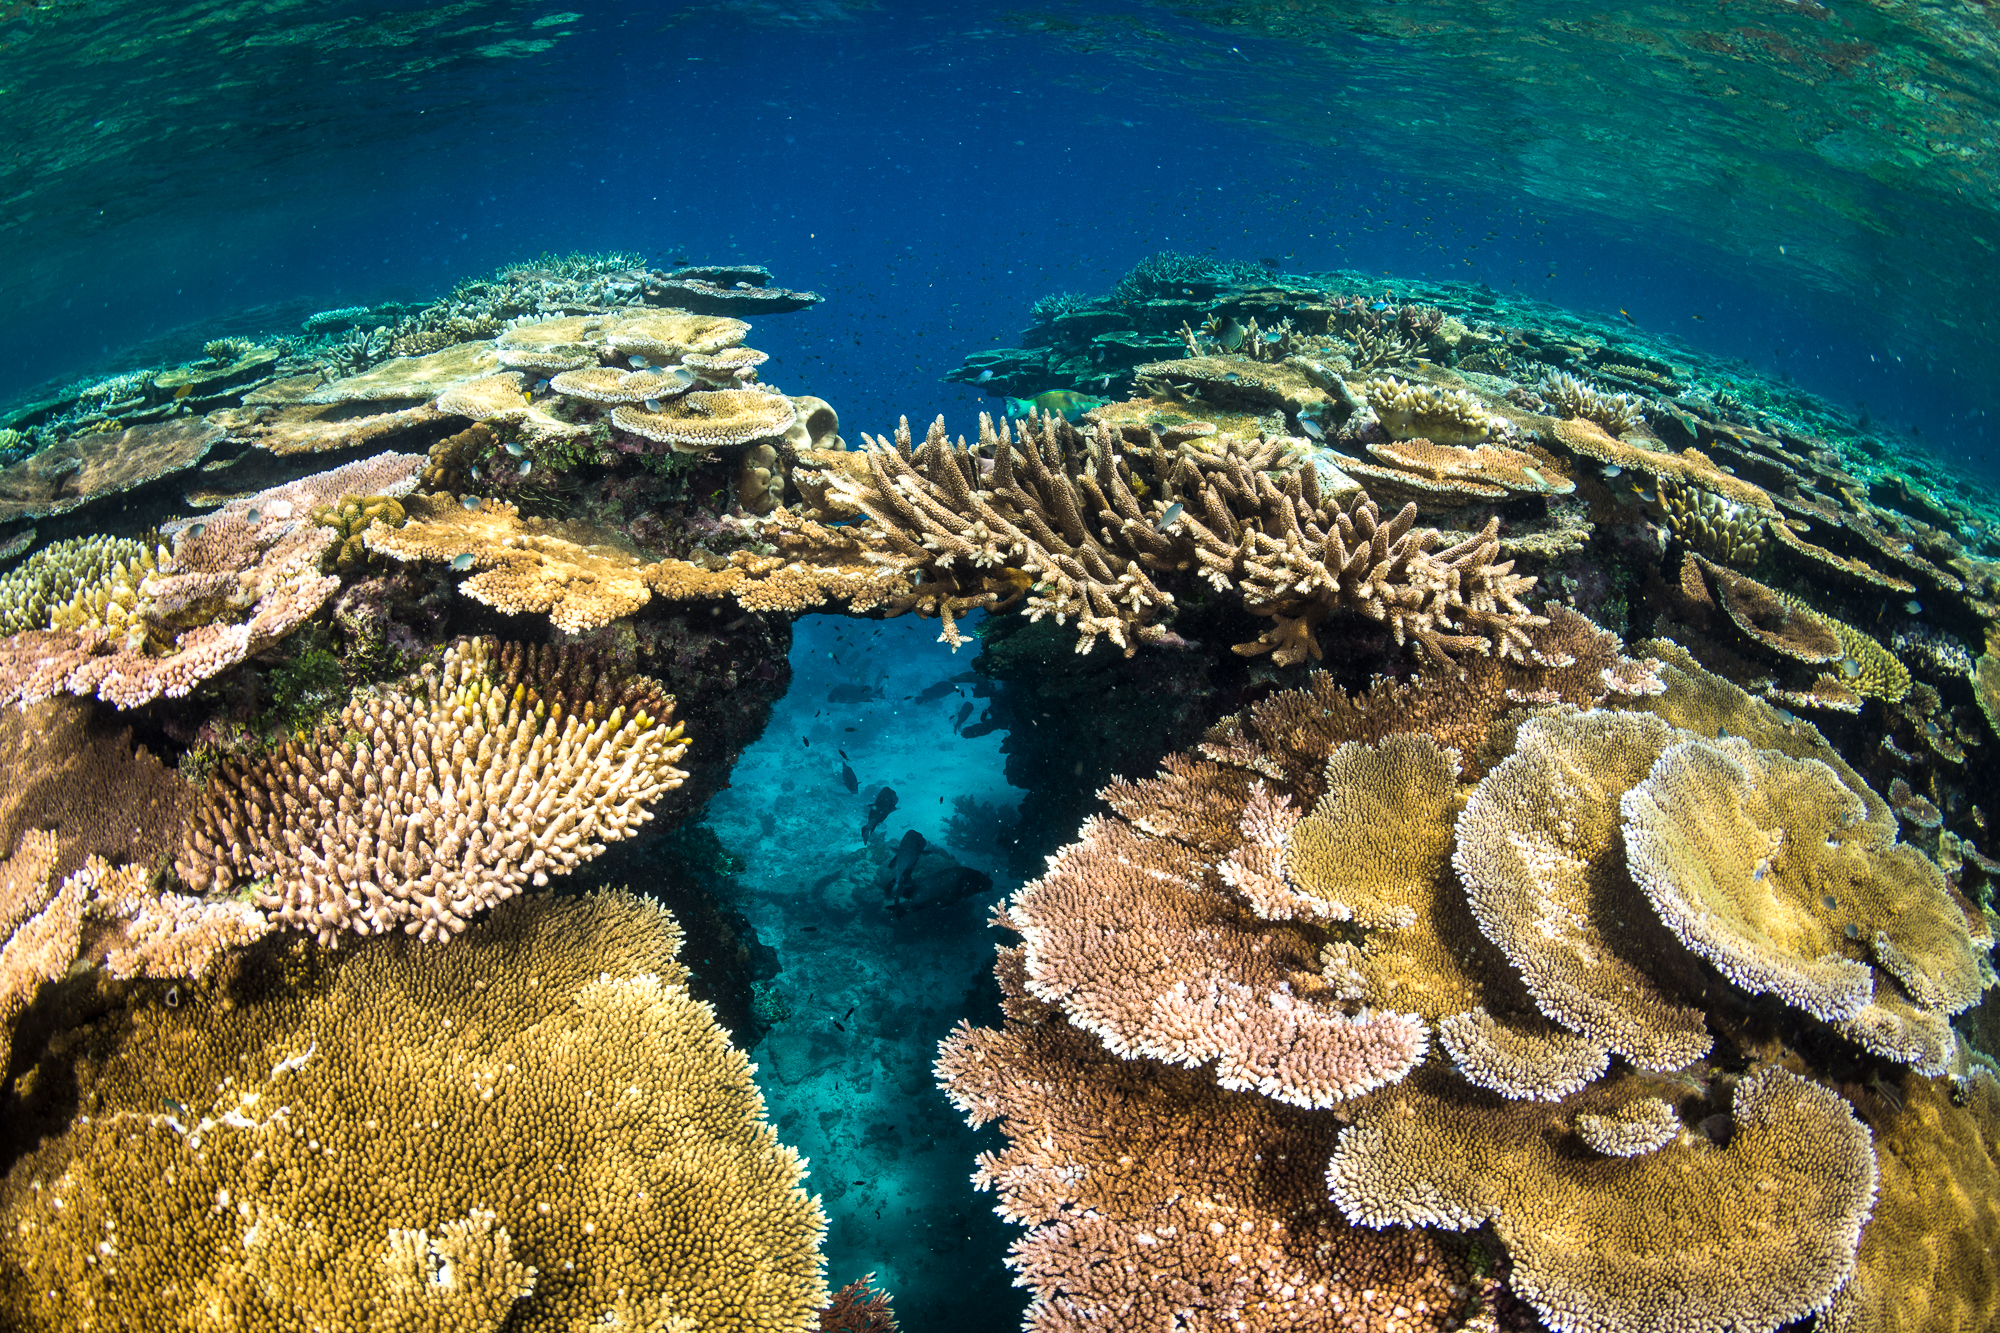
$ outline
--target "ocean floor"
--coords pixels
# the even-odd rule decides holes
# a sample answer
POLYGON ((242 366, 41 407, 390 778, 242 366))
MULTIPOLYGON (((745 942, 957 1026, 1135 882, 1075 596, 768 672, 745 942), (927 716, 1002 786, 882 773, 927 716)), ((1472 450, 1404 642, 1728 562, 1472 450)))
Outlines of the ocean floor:
POLYGON ((972 1132, 937 1089, 931 1070, 937 1043, 960 1020, 998 1022, 990 971, 1001 934, 986 924, 992 905, 1019 885, 1007 877, 991 820, 951 830, 958 797, 1010 814, 1020 794, 1005 783, 999 732, 967 740, 956 733, 960 717, 973 726, 984 709, 968 680, 943 693, 934 686, 969 671, 976 644, 953 651, 937 640, 939 622, 911 617, 877 623, 814 615, 795 627, 792 687, 709 810, 709 822, 725 848, 742 859, 739 905, 781 960, 769 1001, 790 1011, 750 1053, 780 1137, 806 1156, 829 1218, 828 1280, 834 1287, 872 1270, 907 1330, 1016 1328, 1025 1300, 1001 1262, 1017 1230, 992 1215, 993 1196, 972 1190, 970 1177, 978 1151, 1001 1146, 997 1131, 972 1132), (914 830, 928 848, 904 874, 913 905, 891 912, 896 856, 914 830), (896 793, 896 805, 867 840, 862 829, 885 785, 896 793))

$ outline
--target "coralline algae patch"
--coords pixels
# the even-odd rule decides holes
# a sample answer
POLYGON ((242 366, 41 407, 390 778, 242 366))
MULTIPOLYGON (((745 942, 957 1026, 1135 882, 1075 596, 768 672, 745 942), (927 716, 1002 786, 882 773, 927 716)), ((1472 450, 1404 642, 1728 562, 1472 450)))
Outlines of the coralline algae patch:
POLYGON ((952 653, 936 641, 936 623, 911 617, 877 626, 814 617, 795 630, 792 690, 776 708, 763 739, 740 758, 731 786, 710 805, 710 821, 725 846, 745 859, 742 906, 764 941, 777 949, 781 971, 768 988, 784 1017, 751 1052, 773 1124, 814 1165, 808 1187, 821 1194, 830 1221, 826 1249, 831 1274, 876 1271, 908 1328, 945 1320, 953 1310, 1018 1308, 1022 1299, 988 1256, 1003 1248, 1008 1234, 966 1184, 967 1163, 987 1140, 961 1127, 932 1080, 935 1045, 982 992, 991 944, 980 922, 1013 883, 998 876, 1005 859, 999 849, 969 848, 952 831, 956 797, 1008 810, 1020 795, 1001 780, 1003 733, 961 739, 953 724, 968 701, 972 727, 985 709, 969 683, 927 702, 913 699, 945 678, 969 671, 975 648, 952 653), (893 854, 910 831, 926 839, 927 892, 949 900, 891 915, 881 880, 892 877, 893 854), (860 833, 880 786, 898 796, 870 848, 860 833), (853 794, 841 780, 844 763, 858 776, 853 794), (964 864, 957 883, 940 852, 964 864))

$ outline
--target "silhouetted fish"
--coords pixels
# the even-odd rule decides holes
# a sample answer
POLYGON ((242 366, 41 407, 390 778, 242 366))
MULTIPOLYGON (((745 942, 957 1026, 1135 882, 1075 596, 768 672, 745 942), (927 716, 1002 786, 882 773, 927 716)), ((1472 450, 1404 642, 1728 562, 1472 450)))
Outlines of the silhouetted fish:
POLYGON ((950 679, 939 681, 928 687, 915 698, 918 703, 927 703, 941 698, 948 694, 954 693, 957 685, 950 679))
POLYGON ((908 830, 902 838, 890 868, 890 894, 892 901, 899 902, 907 896, 910 884, 910 878, 926 845, 924 837, 915 830, 908 830))
POLYGON ((881 700, 885 697, 882 691, 877 687, 855 684, 844 684, 831 687, 827 696, 827 702, 844 703, 852 703, 881 700))
POLYGON ((841 780, 843 784, 850 793, 858 793, 858 779, 850 765, 843 763, 841 767, 841 780))
POLYGON ((961 706, 957 713, 954 723, 954 732, 958 731, 969 717, 974 710, 973 702, 965 701, 961 706))
POLYGON ((892 788, 884 786, 877 794, 871 806, 862 831, 864 840, 878 828, 886 817, 897 808, 897 798, 892 788))
POLYGON ((960 737, 969 739, 981 737, 999 728, 989 707, 979 721, 969 726, 961 726, 960 737))

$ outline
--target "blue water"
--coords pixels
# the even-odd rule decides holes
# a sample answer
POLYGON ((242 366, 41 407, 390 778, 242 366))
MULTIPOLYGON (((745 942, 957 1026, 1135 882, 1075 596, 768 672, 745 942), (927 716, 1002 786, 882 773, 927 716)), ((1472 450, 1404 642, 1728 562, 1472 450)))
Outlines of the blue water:
MULTIPOLYGON (((0 224, 0 396, 109 364, 134 341, 271 302, 311 308, 434 296, 460 278, 547 251, 613 249, 769 264, 782 282, 823 292, 826 306, 758 329, 773 382, 828 398, 861 429, 973 407, 971 392, 936 383, 967 351, 1014 340, 1035 297, 1059 288, 1097 293, 1144 255, 1163 248, 1278 260, 1291 272, 1336 267, 1487 282, 1674 332, 1922 436, 1960 461, 1988 464, 1990 427, 1975 389, 1994 368, 1993 267, 1949 280, 1928 257, 1944 237, 1868 216, 1802 245, 1795 162, 1778 146, 1725 212, 1682 216, 1702 164, 1676 190, 1590 175, 1550 191, 1547 175, 1602 149, 1596 128, 1526 120, 1534 108, 1425 48, 1378 38, 1317 49, 1200 25, 1151 6, 1016 13, 931 5, 723 5, 597 11, 533 28, 558 11, 482 6, 550 49, 515 59, 413 44, 435 67, 381 78, 366 59, 411 61, 411 47, 305 56, 310 33, 248 49, 260 20, 206 17, 196 37, 137 23, 152 7, 101 4, 98 20, 138 25, 132 50, 88 47, 107 96, 143 76, 165 99, 74 133, 132 138, 131 151, 48 153, 42 171, 4 173, 19 212, 0 224), (1948 284, 1949 298, 1902 298, 1921 278, 1948 284), (1839 273, 1787 269, 1816 247, 1839 273)), ((87 17, 0 19, 0 38, 32 64, 87 17)), ((1956 232, 1942 178, 1931 225, 1956 232)), ((279 9, 261 26, 280 33, 306 16, 279 9)), ((313 9, 316 24, 356 12, 313 9)), ((1698 152, 1697 137, 1660 152, 1698 152)))

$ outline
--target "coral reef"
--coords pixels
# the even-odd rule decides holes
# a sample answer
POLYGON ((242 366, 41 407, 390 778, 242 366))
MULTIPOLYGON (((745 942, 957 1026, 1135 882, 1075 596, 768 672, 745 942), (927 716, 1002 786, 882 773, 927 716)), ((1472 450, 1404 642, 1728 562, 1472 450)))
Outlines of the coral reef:
POLYGON ((64 514, 101 498, 129 491, 198 464, 225 434, 223 427, 192 418, 179 418, 171 421, 136 425, 119 430, 74 435, 0 471, 0 522, 64 514))
POLYGON ((559 654, 469 640, 449 650, 442 665, 403 685, 354 700, 318 735, 251 764, 225 766, 211 776, 174 865, 182 880, 205 892, 227 892, 244 882, 275 921, 334 942, 342 931, 377 933, 400 927, 427 940, 458 934, 481 911, 591 859, 651 817, 646 805, 686 777, 674 764, 686 749, 680 727, 668 725, 673 703, 645 678, 625 678, 576 653, 559 654))
POLYGON ((144 579, 126 631, 117 635, 106 626, 18 634, 0 641, 0 703, 29 702, 60 693, 91 695, 122 708, 133 708, 161 697, 183 697, 204 681, 280 641, 318 611, 339 587, 339 578, 319 573, 320 560, 339 542, 334 531, 310 521, 309 510, 352 494, 394 496, 408 492, 424 459, 415 456, 383 454, 237 500, 205 518, 172 521, 161 528, 174 542, 171 561, 144 579))
POLYGON ((0 577, 0 637, 25 630, 51 628, 51 618, 72 605, 91 605, 99 594, 115 588, 130 589, 157 565, 157 555, 142 542, 103 536, 88 536, 56 542, 38 550, 20 565, 0 577))
POLYGON ((674 918, 624 893, 564 902, 543 897, 507 904, 479 934, 447 949, 383 939, 330 955, 301 942, 242 956, 211 983, 138 991, 112 1019, 84 1026, 34 1087, 80 1086, 84 1113, 17 1161, 0 1192, 9 1244, 0 1260, 0 1299, 22 1329, 77 1329, 114 1306, 132 1326, 174 1326, 195 1306, 251 1327, 294 1326, 302 1317, 348 1328, 696 1328, 777 1333, 805 1328, 826 1299, 818 1250, 824 1215, 799 1187, 805 1166, 766 1123, 747 1060, 686 990, 674 918))
MULTIPOLYGON (((1012 1261, 1050 1313, 1160 1299, 1140 1263, 1089 1272, 1044 1256, 1086 1216, 1135 1217, 1054 1182, 1089 1177, 1096 1151, 1048 1109, 1076 1103, 1110 1115, 1096 1088, 1113 1076, 1128 1090, 1169 1087, 1213 1124, 1261 1116, 1213 1142, 1248 1160, 1296 1162, 1309 1129, 1335 1204, 1362 1228, 1493 1228, 1512 1261, 1508 1285, 1555 1328, 1772 1329, 1827 1308, 1852 1281, 1875 1193, 1877 1157, 1857 1108, 1837 1085, 1860 1061, 1916 1079, 1963 1075, 1965 1056, 1944 1020, 1993 985, 1991 926, 1916 849, 1895 844, 1887 807, 1813 729, 1753 700, 1663 641, 1634 663, 1572 614, 1554 607, 1527 662, 1479 659, 1461 690, 1443 674, 1350 697, 1321 679, 1257 705, 1144 783, 1116 783, 1102 793, 1120 817, 1093 820, 998 917, 1025 942, 1000 956, 1008 1023, 1000 1033, 963 1028, 943 1045, 939 1076, 974 1121, 1007 1116, 1011 1148, 982 1162, 980 1177, 1031 1230, 1012 1261), (1880 967, 1854 995, 1782 1039, 1752 1015, 1761 980, 1727 954, 1719 983, 1701 961, 1725 954, 1681 945, 1691 921, 1775 938, 1805 967, 1840 972, 1859 948, 1880 967), (1677 782, 1685 756, 1710 754, 1807 779, 1761 803, 1725 781, 1677 782), (1651 881, 1670 862, 1674 878, 1727 887, 1691 913, 1664 901, 1651 881), (1666 788, 1714 803, 1653 815, 1666 788), (1795 936, 1804 917, 1838 919, 1826 938, 1795 936), (1463 802, 1461 754, 1479 783, 1463 802), (1894 921, 1869 906, 1895 900, 1894 921)), ((1243 1269, 1189 1256, 1181 1272, 1232 1273, 1233 1299, 1277 1311, 1307 1286, 1297 1270, 1240 1254, 1243 1269)), ((1192 1172, 1160 1190, 1210 1198, 1218 1166, 1172 1151, 1192 1172)), ((1865 1285, 1847 1301, 1895 1299, 1865 1285)))
MULTIPOLYGON (((1192 572, 1218 591, 1238 591, 1248 611, 1275 619, 1276 627, 1235 650, 1289 664, 1321 655, 1313 630, 1334 610, 1355 611, 1387 624, 1399 644, 1412 639, 1434 658, 1452 663, 1454 652, 1517 654, 1535 617, 1519 600, 1533 584, 1497 559, 1496 525, 1440 552, 1436 530, 1416 528, 1413 504, 1386 521, 1364 493, 1346 510, 1321 497, 1315 468, 1289 463, 1275 446, 1171 450, 1150 432, 1142 445, 1110 438, 1109 428, 1093 426, 1087 436, 1056 416, 1013 425, 1010 438, 982 414, 979 445, 951 444, 940 418, 914 450, 906 420, 894 440, 868 440, 866 469, 824 474, 828 503, 835 513, 862 513, 871 521, 857 537, 873 559, 902 566, 918 578, 912 608, 942 618, 945 641, 961 642, 954 617, 976 608, 995 612, 1023 602, 1030 619, 1076 620, 1080 653, 1104 637, 1130 655, 1140 642, 1169 643, 1176 595, 1159 584, 1192 572)), ((811 526, 790 522, 793 534, 816 540, 811 526)))

